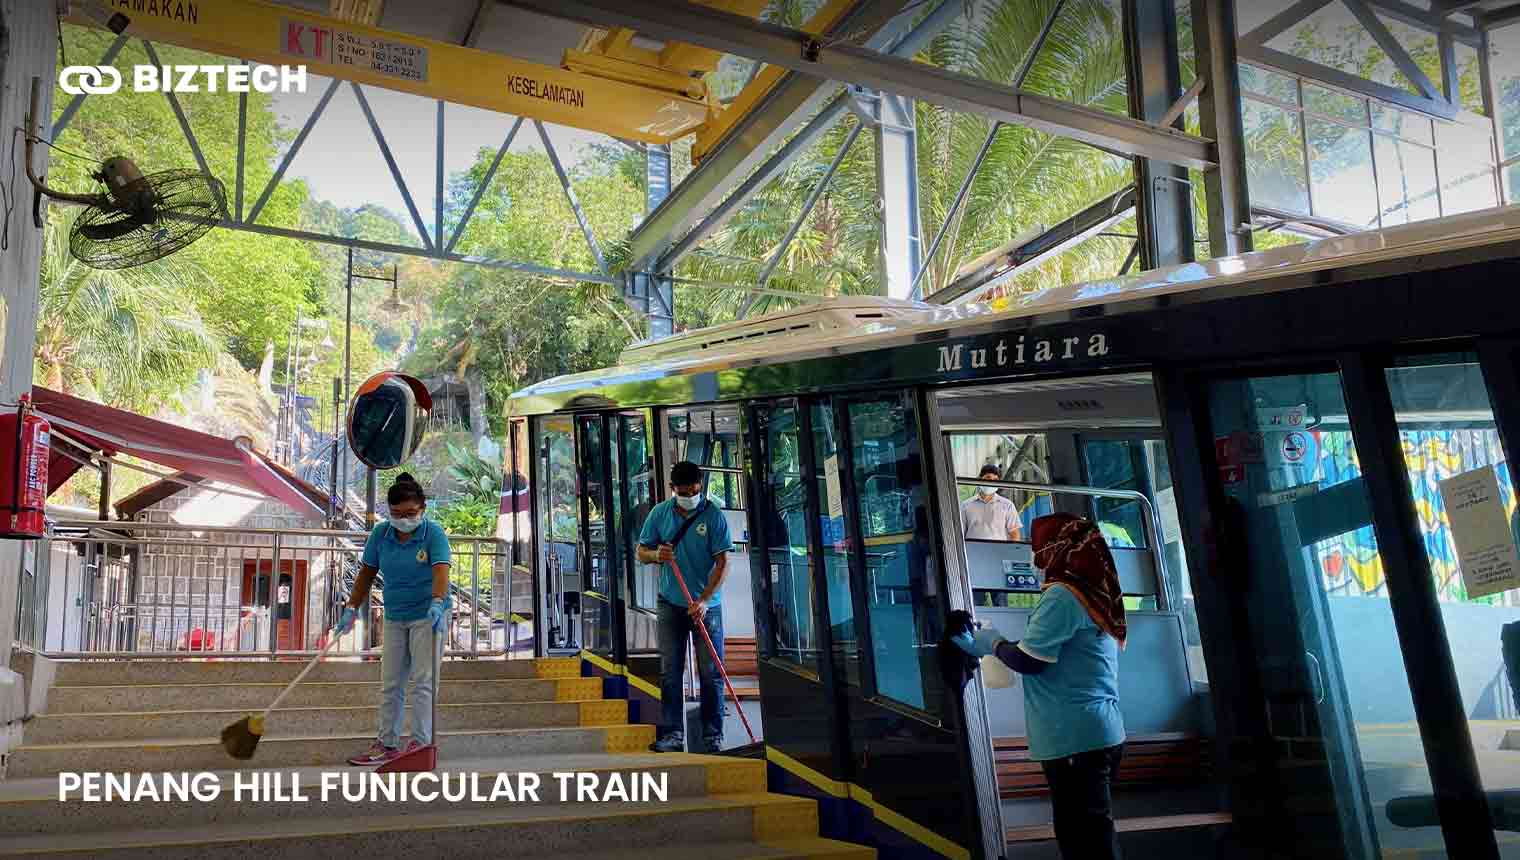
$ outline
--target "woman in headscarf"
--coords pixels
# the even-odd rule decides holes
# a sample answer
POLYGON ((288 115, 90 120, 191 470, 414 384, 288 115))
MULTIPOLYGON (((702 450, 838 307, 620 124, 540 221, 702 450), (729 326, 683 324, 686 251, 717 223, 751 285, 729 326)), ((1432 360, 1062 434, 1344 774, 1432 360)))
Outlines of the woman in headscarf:
POLYGON ((1092 522, 1065 513, 1035 519, 1031 529, 1035 565, 1044 571, 1043 593, 1020 641, 1009 642, 991 627, 962 633, 950 640, 975 658, 994 653, 1000 661, 1025 676, 1024 697, 1030 759, 1041 762, 1051 793, 1054 830, 1061 853, 1066 860, 1104 860, 1121 856, 1113 820, 1110 787, 1122 757, 1125 732, 1118 702, 1117 663, 1127 633, 1121 590, 1112 557, 1100 531, 1092 522))

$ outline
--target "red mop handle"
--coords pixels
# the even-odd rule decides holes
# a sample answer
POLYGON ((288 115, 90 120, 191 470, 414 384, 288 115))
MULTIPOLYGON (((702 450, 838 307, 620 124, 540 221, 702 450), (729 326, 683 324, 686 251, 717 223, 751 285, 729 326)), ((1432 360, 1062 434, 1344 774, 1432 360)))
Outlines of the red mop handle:
MULTIPOLYGON (((726 688, 734 703, 751 743, 758 742, 744 712, 721 659, 719 657, 706 627, 705 618, 699 618, 697 627, 719 671, 726 688)), ((694 602, 673 554, 669 564, 689 605, 694 602)))

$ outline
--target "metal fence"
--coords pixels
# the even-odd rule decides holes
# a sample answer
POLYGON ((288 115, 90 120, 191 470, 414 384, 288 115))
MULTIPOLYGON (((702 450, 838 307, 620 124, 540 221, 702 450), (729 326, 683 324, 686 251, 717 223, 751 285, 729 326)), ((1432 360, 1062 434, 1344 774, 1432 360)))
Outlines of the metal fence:
MULTIPOLYGON (((307 529, 226 528, 157 523, 60 520, 27 552, 18 588, 18 642, 40 653, 57 658, 149 657, 164 658, 309 656, 316 653, 353 590, 366 533, 307 529)), ((531 657, 534 653, 531 572, 511 564, 510 545, 491 537, 450 536, 452 618, 447 630, 447 655, 531 657)), ((383 632, 383 573, 372 588, 368 609, 337 647, 338 653, 378 657, 383 632)))

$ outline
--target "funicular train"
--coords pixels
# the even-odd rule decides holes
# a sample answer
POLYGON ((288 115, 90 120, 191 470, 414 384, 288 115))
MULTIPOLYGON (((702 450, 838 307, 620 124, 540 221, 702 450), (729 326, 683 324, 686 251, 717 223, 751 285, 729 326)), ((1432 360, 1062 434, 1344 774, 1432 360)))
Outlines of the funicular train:
POLYGON ((1448 511, 1441 484, 1458 476, 1497 489, 1489 504, 1518 521, 1506 453, 1519 443, 1520 209, 1499 209, 954 307, 854 297, 630 346, 614 368, 544 381, 514 395, 508 408, 513 510, 502 526, 519 564, 537 573, 535 637, 540 650, 577 649, 596 672, 625 679, 629 697, 652 707, 659 681, 653 622, 656 568, 638 563, 633 550, 644 515, 666 494, 669 465, 684 458, 704 467, 708 498, 725 511, 738 547, 722 594, 730 664, 750 694, 776 787, 823 798, 825 833, 882 847, 885 856, 1053 857, 1044 779, 1023 750, 1022 690, 947 686, 936 653, 947 613, 964 607, 1016 640, 1040 591, 1027 542, 965 540, 958 510, 992 462, 1023 523, 1055 510, 1093 518, 1107 537, 1123 581, 1131 633, 1119 669, 1128 751, 1115 788, 1120 829, 1142 855, 1303 857, 1489 855, 1512 837, 1483 794, 1520 786, 1505 737, 1517 712, 1500 643, 1502 625, 1520 620, 1520 589, 1478 585, 1470 541, 1448 511))

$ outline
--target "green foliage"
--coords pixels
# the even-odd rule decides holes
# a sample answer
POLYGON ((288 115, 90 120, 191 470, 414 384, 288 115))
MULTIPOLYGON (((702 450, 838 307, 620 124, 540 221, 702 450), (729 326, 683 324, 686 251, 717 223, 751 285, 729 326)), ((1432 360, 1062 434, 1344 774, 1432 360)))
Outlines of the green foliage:
POLYGON ((468 448, 448 442, 447 447, 449 463, 447 470, 449 476, 458 483, 465 498, 493 503, 498 500, 501 491, 502 475, 501 463, 484 460, 468 448))
MULTIPOLYGON (((300 308, 311 314, 320 273, 308 243, 215 229, 175 257, 182 264, 194 264, 204 275, 204 286, 188 296, 201 316, 245 367, 256 368, 271 340, 282 351, 292 322, 300 308)), ((167 98, 155 92, 138 93, 124 89, 114 95, 88 98, 58 142, 62 148, 95 159, 127 154, 146 172, 197 166, 167 98)), ((238 100, 225 94, 197 93, 178 97, 214 176, 226 184, 229 206, 233 205, 237 151, 238 100)), ((266 184, 287 135, 278 127, 271 95, 248 94, 246 161, 247 208, 266 184)), ((284 182, 274 191, 260 216, 261 223, 298 223, 308 192, 303 182, 284 182)), ((65 27, 66 55, 72 63, 95 63, 113 38, 110 33, 88 28, 65 27)), ((48 179, 67 190, 93 190, 94 162, 54 153, 48 179)), ((161 44, 155 47, 162 62, 170 64, 226 62, 222 58, 161 44)), ((132 65, 151 62, 140 42, 130 40, 114 62, 130 81, 132 65)), ((55 90, 55 118, 69 102, 70 96, 55 90)))
POLYGON ((69 231, 82 209, 53 211, 47 225, 41 271, 37 336, 34 355, 34 377, 48 387, 130 408, 152 410, 195 377, 198 370, 214 366, 221 344, 186 298, 206 288, 205 274, 193 263, 173 257, 125 270, 95 270, 72 258, 68 248, 69 231))
POLYGON ((498 499, 472 498, 460 499, 438 507, 433 515, 447 533, 470 536, 490 535, 494 532, 499 504, 498 499))

